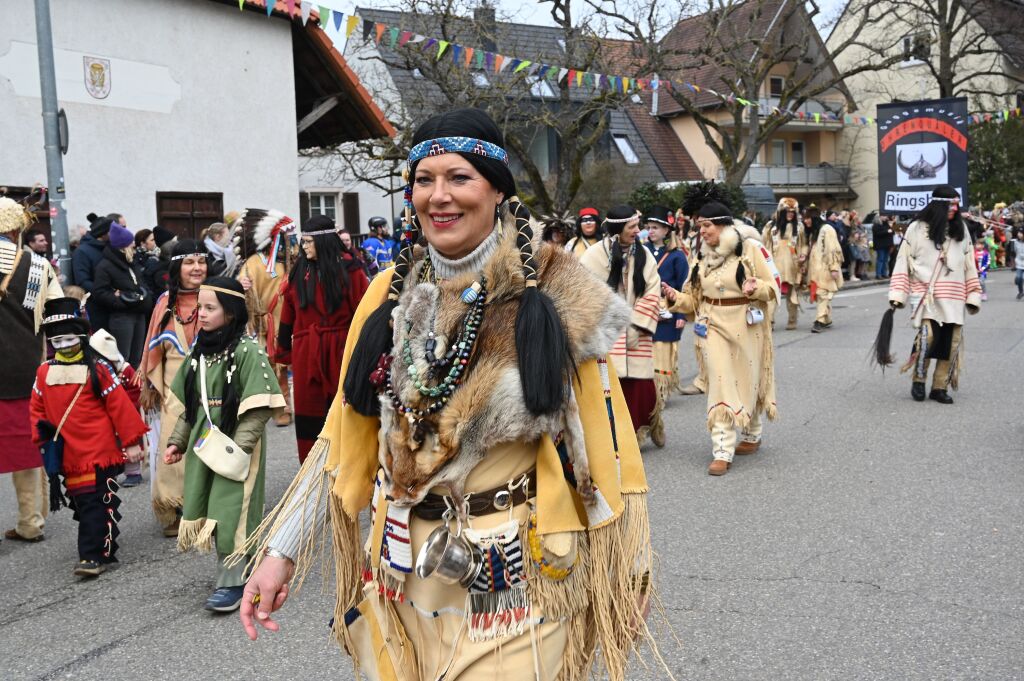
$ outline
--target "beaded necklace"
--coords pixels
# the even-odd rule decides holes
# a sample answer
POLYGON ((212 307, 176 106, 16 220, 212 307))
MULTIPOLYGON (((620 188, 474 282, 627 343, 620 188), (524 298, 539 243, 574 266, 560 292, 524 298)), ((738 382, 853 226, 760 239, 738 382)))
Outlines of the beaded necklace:
MULTIPOLYGON (((174 305, 173 313, 176 320, 184 326, 190 324, 195 320, 198 313, 198 303, 188 318, 182 318, 179 312, 179 302, 176 298, 174 305)), ((187 292, 191 294, 191 291, 187 292)))
MULTIPOLYGON (((397 413, 405 415, 413 429, 413 441, 421 445, 430 426, 423 421, 442 410, 462 382, 467 371, 482 321, 487 295, 486 278, 481 275, 478 281, 465 289, 461 295, 461 300, 470 307, 464 316, 448 351, 441 357, 437 356, 438 343, 435 328, 435 316, 431 317, 427 337, 423 342, 422 353, 417 353, 409 336, 412 330, 412 322, 406 321, 406 334, 402 344, 401 356, 406 372, 420 396, 429 399, 424 405, 418 408, 404 403, 395 388, 391 371, 385 369, 386 381, 384 391, 397 413), (418 355, 429 367, 426 374, 422 375, 416 361, 418 355)), ((420 282, 429 281, 436 284, 428 252, 420 276, 420 282)))

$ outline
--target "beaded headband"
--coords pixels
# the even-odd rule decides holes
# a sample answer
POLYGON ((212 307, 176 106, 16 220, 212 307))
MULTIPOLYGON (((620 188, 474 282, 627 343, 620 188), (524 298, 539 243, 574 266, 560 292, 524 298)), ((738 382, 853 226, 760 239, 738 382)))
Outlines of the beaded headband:
POLYGON ((204 284, 200 286, 200 290, 213 291, 240 298, 244 300, 246 298, 245 294, 225 288, 212 285, 204 284))
POLYGON ((83 319, 80 316, 72 314, 57 314, 46 317, 42 319, 41 324, 49 324, 61 321, 76 319, 83 319))
POLYGON ((500 161, 508 166, 508 152, 496 144, 470 137, 455 136, 426 140, 414 146, 409 153, 408 162, 410 166, 420 160, 429 156, 435 156, 447 153, 468 153, 475 154, 500 161))
POLYGON ((302 231, 299 236, 312 236, 330 234, 336 234, 341 230, 336 227, 332 229, 319 230, 311 231, 302 231))
POLYGON ((642 215, 640 211, 636 211, 633 215, 625 218, 605 218, 602 223, 615 224, 626 223, 634 219, 639 219, 642 215))
POLYGON ((954 197, 950 198, 944 197, 939 197, 932 194, 931 200, 938 201, 951 202, 960 201, 960 197, 954 197))
POLYGON ((176 261, 181 260, 192 257, 200 257, 205 259, 208 255, 205 253, 190 253, 173 256, 171 257, 171 261, 176 261))

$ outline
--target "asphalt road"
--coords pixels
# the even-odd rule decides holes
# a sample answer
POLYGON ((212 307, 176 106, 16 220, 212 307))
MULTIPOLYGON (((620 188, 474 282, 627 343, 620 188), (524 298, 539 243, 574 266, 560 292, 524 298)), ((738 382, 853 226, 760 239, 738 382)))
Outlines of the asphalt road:
MULTIPOLYGON (((675 639, 662 629, 660 648, 676 679, 1024 679, 1024 435, 1019 406, 1024 398, 1024 301, 1016 302, 1009 273, 995 273, 989 281, 990 300, 966 328, 966 364, 955 406, 911 402, 908 376, 870 370, 866 359, 884 304, 884 288, 864 288, 844 294, 835 300, 835 328, 817 336, 808 333, 813 313, 803 314, 799 331, 776 332, 780 420, 767 426, 761 453, 740 459, 726 476, 712 479, 704 471, 711 455, 702 397, 674 397, 668 411, 669 443, 665 450, 645 449, 654 537, 660 561, 657 581, 675 639)), ((327 626, 333 601, 315 577, 284 609, 281 632, 249 643, 234 616, 213 616, 200 608, 213 585, 214 557, 176 554, 172 540, 163 539, 149 509, 147 487, 124 490, 121 568, 87 583, 73 577, 75 525, 67 509, 50 518, 42 545, 2 543, 0 551, 0 679, 353 679, 349 662, 329 640, 327 626)), ((291 430, 272 429, 268 497, 276 501, 296 467, 291 430)), ((15 516, 12 486, 0 479, 0 519, 9 528, 15 516)), ((635 664, 630 679, 667 679, 662 669, 635 664)), ((897 330, 896 347, 909 348, 910 328, 897 330)), ((692 352, 683 348, 683 375, 694 372, 692 352)))

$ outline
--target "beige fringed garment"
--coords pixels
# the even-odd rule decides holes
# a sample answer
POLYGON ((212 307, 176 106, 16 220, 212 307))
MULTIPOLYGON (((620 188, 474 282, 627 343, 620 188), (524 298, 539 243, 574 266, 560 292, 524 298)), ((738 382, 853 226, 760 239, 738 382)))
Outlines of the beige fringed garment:
POLYGON ((818 237, 814 244, 809 245, 808 283, 814 282, 818 290, 837 292, 842 286, 842 276, 835 280, 830 273, 837 271, 841 272, 844 259, 841 246, 834 228, 827 224, 823 224, 819 231, 818 237))
MULTIPOLYGON (((339 391, 320 437, 290 490, 238 554, 261 555, 257 548, 282 525, 293 507, 308 508, 308 496, 330 505, 329 521, 323 537, 305 532, 296 562, 295 587, 301 584, 326 539, 330 539, 336 572, 335 637, 369 678, 400 681, 431 681, 447 668, 446 681, 466 681, 485 678, 583 681, 598 667, 613 681, 625 681, 627 661, 639 641, 647 641, 658 656, 640 611, 648 587, 652 558, 646 500, 647 482, 625 402, 613 367, 592 359, 580 362, 574 387, 591 475, 601 503, 587 508, 566 478, 556 445, 549 434, 531 442, 518 441, 492 447, 466 480, 467 493, 495 487, 535 467, 531 490, 537 530, 531 536, 526 521, 530 505, 516 506, 532 617, 523 634, 486 641, 471 642, 464 632, 467 590, 448 587, 434 579, 420 580, 413 574, 405 575, 400 599, 389 597, 379 549, 388 502, 377 503, 367 544, 362 543, 357 515, 370 505, 385 446, 379 419, 362 416, 345 403, 339 391), (561 580, 546 576, 531 558, 531 540, 551 568, 575 568, 561 580), (299 499, 303 478, 320 480, 299 499), (333 489, 327 490, 329 476, 319 474, 322 469, 334 476, 333 489), (614 438, 607 409, 610 402, 614 416, 614 438)), ((343 374, 367 316, 385 300, 391 276, 386 272, 373 281, 354 318, 342 368, 343 374)), ((437 523, 412 516, 409 522, 413 557, 437 523)), ((496 513, 472 521, 477 530, 508 520, 508 513, 496 513)), ((551 252, 541 256, 541 282, 551 281, 551 252)))
POLYGON ((707 374, 708 429, 715 423, 730 423, 742 428, 747 426, 753 413, 764 413, 773 421, 776 417, 776 407, 773 350, 769 308, 777 293, 774 277, 761 252, 760 245, 750 240, 743 240, 742 256, 735 255, 735 248, 741 237, 733 227, 724 227, 718 246, 713 249, 703 245, 704 256, 700 263, 699 287, 687 284, 670 310, 696 316, 696 323, 707 323, 707 338, 697 340, 707 374), (749 326, 746 317, 748 304, 722 306, 709 303, 705 299, 733 299, 746 297, 736 280, 736 271, 742 261, 747 278, 754 277, 758 282, 749 304, 765 312, 765 321, 749 326))

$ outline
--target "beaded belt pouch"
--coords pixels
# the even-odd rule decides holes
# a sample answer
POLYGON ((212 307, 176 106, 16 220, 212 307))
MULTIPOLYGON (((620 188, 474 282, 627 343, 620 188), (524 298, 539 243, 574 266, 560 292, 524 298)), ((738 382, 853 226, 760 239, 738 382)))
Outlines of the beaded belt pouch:
POLYGON ((470 640, 476 642, 518 635, 522 633, 530 615, 530 604, 523 568, 523 553, 519 535, 519 522, 513 519, 489 530, 475 530, 469 527, 463 530, 465 537, 482 551, 483 557, 482 569, 469 588, 466 607, 470 640))

